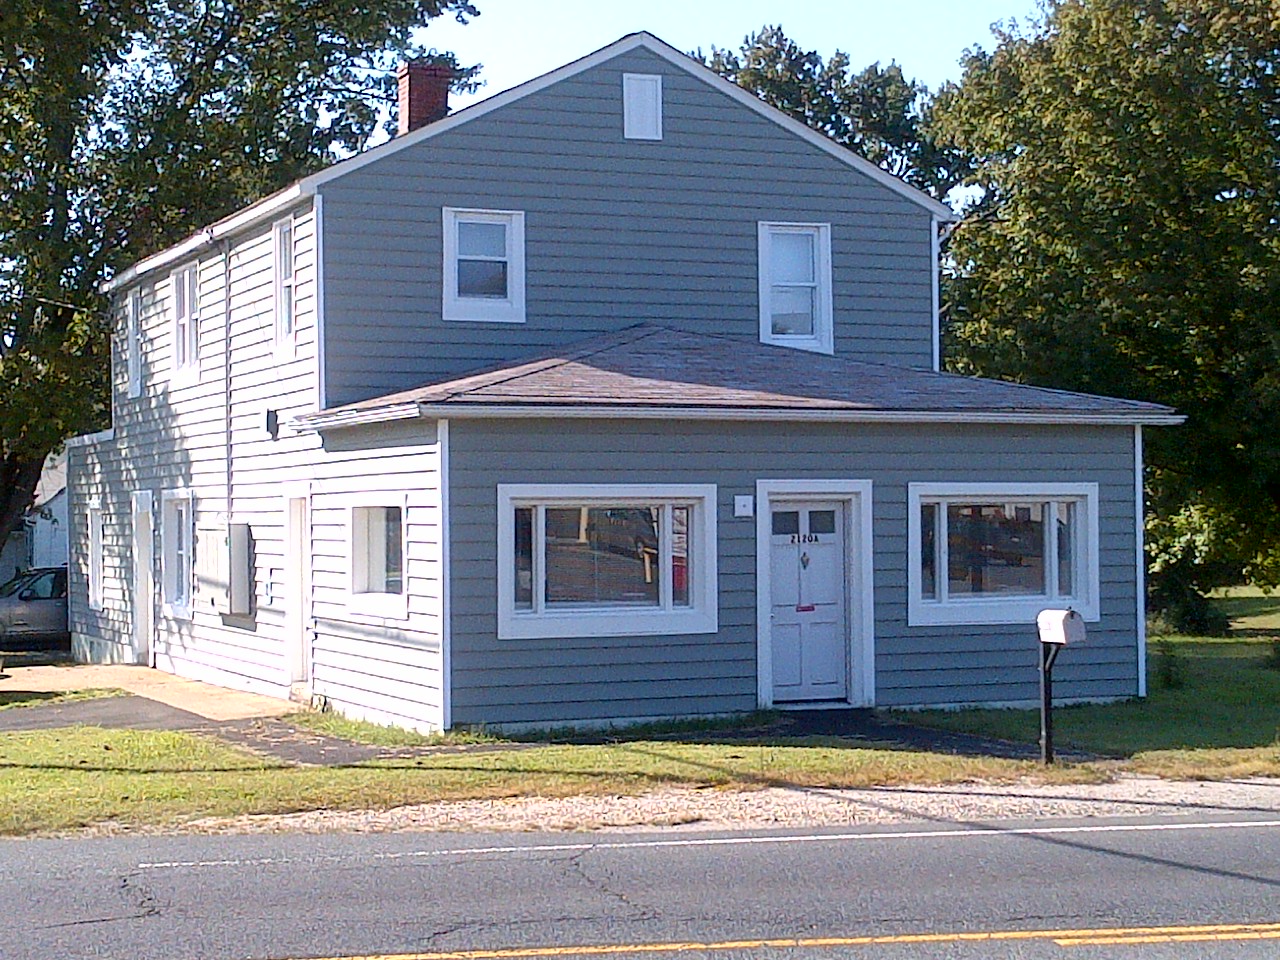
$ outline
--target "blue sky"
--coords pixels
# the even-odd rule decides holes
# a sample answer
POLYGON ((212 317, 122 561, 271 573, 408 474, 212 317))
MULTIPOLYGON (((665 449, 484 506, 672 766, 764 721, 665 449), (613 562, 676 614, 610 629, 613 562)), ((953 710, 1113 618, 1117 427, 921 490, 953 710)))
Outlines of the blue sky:
POLYGON ((475 97, 454 97, 454 108, 494 94, 564 64, 637 30, 648 30, 682 51, 714 46, 737 48, 745 35, 767 24, 779 24, 794 41, 827 57, 839 48, 849 54, 854 68, 897 60, 907 75, 935 89, 944 81, 959 78, 958 60, 967 46, 993 47, 990 24, 1012 18, 1024 19, 1036 10, 1035 0, 818 0, 786 3, 778 0, 647 0, 637 3, 612 0, 472 0, 482 14, 463 27, 447 17, 433 21, 422 37, 429 46, 455 52, 462 64, 484 64, 481 79, 487 83, 475 97))

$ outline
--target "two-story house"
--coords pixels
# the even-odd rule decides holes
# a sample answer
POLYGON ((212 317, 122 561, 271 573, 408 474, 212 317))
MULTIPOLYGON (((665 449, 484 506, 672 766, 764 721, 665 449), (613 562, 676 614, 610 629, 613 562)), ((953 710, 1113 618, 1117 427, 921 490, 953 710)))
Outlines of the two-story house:
POLYGON ((448 79, 416 65, 401 71, 402 135, 274 194, 116 276, 113 429, 72 443, 72 631, 80 658, 145 663, 189 677, 270 694, 320 698, 351 716, 414 726, 598 723, 781 707, 1022 703, 1037 697, 1036 612, 1069 605, 1085 615, 1090 642, 1059 665, 1058 692, 1070 699, 1122 698, 1144 693, 1141 427, 1179 422, 1168 408, 938 373, 938 236, 952 211, 772 108, 643 32, 450 116, 442 115, 448 79))

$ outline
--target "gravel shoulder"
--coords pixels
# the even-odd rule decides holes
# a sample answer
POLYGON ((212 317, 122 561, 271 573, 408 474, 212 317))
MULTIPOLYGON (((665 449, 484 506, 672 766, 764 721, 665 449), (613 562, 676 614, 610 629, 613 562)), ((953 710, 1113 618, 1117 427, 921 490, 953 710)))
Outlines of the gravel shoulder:
POLYGON ((1208 814, 1280 814, 1280 779, 1203 782, 1171 781, 1152 778, 1123 777, 1111 783, 1083 785, 1007 784, 958 784, 935 787, 891 787, 851 790, 769 788, 751 792, 679 788, 633 796, 529 797, 423 804, 382 811, 315 811, 297 814, 196 820, 179 828, 178 832, 211 834, 296 832, 519 831, 620 831, 665 828, 688 831, 873 825, 918 822, 945 824, 1009 820, 1208 814))

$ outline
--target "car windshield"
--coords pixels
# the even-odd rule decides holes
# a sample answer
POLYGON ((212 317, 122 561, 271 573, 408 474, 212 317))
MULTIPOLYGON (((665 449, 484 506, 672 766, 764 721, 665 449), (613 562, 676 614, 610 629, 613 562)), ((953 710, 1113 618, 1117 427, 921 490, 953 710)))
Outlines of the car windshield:
POLYGON ((18 574, 8 581, 0 585, 0 598, 13 596, 33 579, 33 574, 27 572, 18 574))

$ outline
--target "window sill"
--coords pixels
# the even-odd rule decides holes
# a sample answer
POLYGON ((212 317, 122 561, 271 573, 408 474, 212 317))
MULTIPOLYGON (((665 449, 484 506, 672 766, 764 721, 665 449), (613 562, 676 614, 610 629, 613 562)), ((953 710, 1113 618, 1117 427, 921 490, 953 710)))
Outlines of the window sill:
POLYGON ((817 338, 803 337, 791 338, 777 335, 761 338, 761 342, 765 344, 827 355, 834 355, 833 345, 829 342, 817 338))
POLYGON ((504 609, 499 614, 498 639, 590 638, 594 637, 675 635, 716 633, 718 629, 718 610, 696 610, 675 611, 626 609, 600 609, 537 615, 504 609))
POLYGON ((169 620, 190 621, 193 619, 191 607, 166 603, 162 605, 162 615, 169 620))
POLYGON ((489 314, 476 310, 461 310, 451 309, 443 313, 442 319, 447 322, 467 322, 513 324, 522 324, 527 321, 523 311, 517 313, 513 311, 489 314))
POLYGON ((1069 607, 1079 612, 1086 622, 1099 622, 1100 614, 1096 603, 1088 603, 1062 598, 1036 597, 1008 597, 954 602, 943 604, 916 600, 909 604, 908 626, 959 625, 1026 625, 1030 631, 1034 629, 1038 612, 1048 608, 1060 609, 1069 607))

